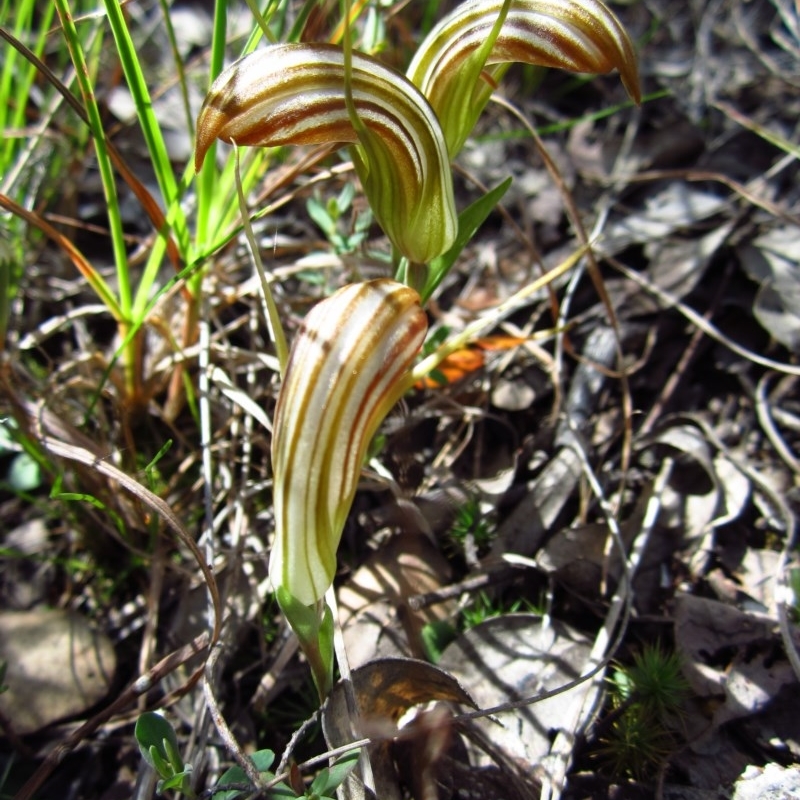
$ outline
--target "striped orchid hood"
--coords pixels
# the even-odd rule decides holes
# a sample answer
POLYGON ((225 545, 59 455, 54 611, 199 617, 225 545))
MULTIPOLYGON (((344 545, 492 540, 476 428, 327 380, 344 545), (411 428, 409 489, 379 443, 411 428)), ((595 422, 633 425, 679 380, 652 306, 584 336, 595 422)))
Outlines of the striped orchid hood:
POLYGON ((320 600, 332 582, 336 567, 336 552, 353 499, 369 443, 388 412, 411 384, 410 369, 426 337, 427 319, 415 290, 387 278, 348 285, 318 304, 308 313, 291 350, 275 413, 272 452, 274 482, 275 541, 271 552, 269 572, 273 586, 285 588, 296 600, 308 606, 320 600))

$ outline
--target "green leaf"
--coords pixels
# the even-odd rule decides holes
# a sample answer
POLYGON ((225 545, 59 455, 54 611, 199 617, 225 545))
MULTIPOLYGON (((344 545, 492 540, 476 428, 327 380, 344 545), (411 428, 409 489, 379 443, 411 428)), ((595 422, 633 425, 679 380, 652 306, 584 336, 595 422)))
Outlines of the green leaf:
POLYGON ((134 734, 143 757, 163 779, 171 779, 175 774, 184 772, 184 765, 178 756, 179 747, 176 733, 170 723, 162 716, 154 712, 144 712, 137 721, 134 734))
POLYGON ((41 470, 40 466, 30 454, 23 452, 16 456, 13 460, 9 469, 7 477, 8 482, 12 489, 17 492, 24 492, 31 491, 38 488, 41 484, 41 470))
POLYGON ((426 624, 422 629, 421 635, 426 657, 432 664, 437 664, 447 645, 455 639, 457 632, 453 625, 448 621, 444 620, 440 620, 426 624))
POLYGON ((509 177, 470 205, 458 217, 458 231, 454 242, 450 249, 442 255, 432 261, 429 266, 429 274, 421 295, 423 305, 431 296, 460 255, 462 251, 503 196, 511 184, 513 178, 509 177))
POLYGON ((345 754, 330 767, 322 770, 317 774, 308 791, 307 796, 317 795, 321 798, 334 792, 340 785, 357 764, 360 754, 360 750, 356 749, 345 754))
POLYGON ((191 774, 191 769, 188 765, 187 768, 176 774, 170 778, 159 781, 158 793, 161 794, 168 790, 174 789, 186 793, 188 788, 188 781, 191 774))
POLYGON ((260 772, 267 772, 273 764, 275 757, 274 752, 268 749, 263 749, 253 753, 250 757, 251 760, 258 770, 260 772))
POLYGON ((174 776, 174 773, 171 766, 163 757, 157 746, 153 745, 148 750, 148 757, 147 759, 158 775, 168 778, 174 776))
POLYGON ((336 224, 330 213, 328 208, 312 197, 309 197, 306 203, 306 209, 309 215, 312 219, 323 232, 328 239, 334 236, 336 232, 336 224))
MULTIPOLYGON (((249 757, 264 780, 270 781, 274 779, 274 774, 268 771, 275 759, 275 755, 271 750, 266 749, 255 752, 249 757)), ((241 766, 235 765, 227 770, 220 778, 218 785, 223 786, 234 784, 250 784, 250 780, 241 766)), ((284 783, 279 783, 269 789, 266 796, 274 800, 285 800, 285 798, 297 798, 296 793, 284 783)), ((248 792, 237 789, 233 789, 214 792, 211 796, 212 800, 235 800, 248 792)))
POLYGON ((352 182, 348 182, 343 187, 339 195, 335 200, 338 214, 340 216, 347 212, 351 205, 355 195, 355 186, 352 182))

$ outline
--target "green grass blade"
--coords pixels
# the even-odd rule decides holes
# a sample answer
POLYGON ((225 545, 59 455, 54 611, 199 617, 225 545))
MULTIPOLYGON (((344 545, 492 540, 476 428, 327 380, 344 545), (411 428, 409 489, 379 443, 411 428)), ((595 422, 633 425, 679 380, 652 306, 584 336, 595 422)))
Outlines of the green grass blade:
POLYGON ((280 319, 280 315, 272 293, 260 255, 260 251, 256 242, 251 226, 244 192, 240 177, 238 154, 238 148, 234 152, 236 167, 236 182, 239 207, 244 230, 259 277, 267 310, 267 318, 270 334, 276 349, 276 353, 279 361, 281 377, 284 375, 288 358, 288 346, 280 319))
MULTIPOLYGON (((204 165, 199 174, 197 184, 197 194, 198 200, 194 255, 196 256, 207 248, 214 234, 214 221, 211 214, 218 202, 216 196, 218 177, 216 162, 216 143, 209 148, 204 165)), ((222 70, 224 63, 226 32, 227 28, 227 0, 216 0, 213 25, 210 65, 209 86, 222 70)), ((192 294, 196 293, 202 280, 201 273, 193 278, 189 288, 192 294)))
MULTIPOLYGON (((154 285, 165 256, 167 247, 167 238, 162 236, 155 239, 151 248, 140 279, 140 284, 150 287, 154 285)), ((192 178, 193 169, 190 161, 186 167, 178 188, 177 196, 168 207, 165 215, 167 227, 171 227, 177 215, 184 213, 181 205, 181 201, 192 178)), ((150 305, 150 292, 139 291, 136 295, 132 311, 132 319, 137 320, 143 319, 150 305)))
POLYGON ((262 35, 269 41, 274 41, 274 37, 269 29, 267 21, 258 8, 256 0, 245 0, 248 7, 255 20, 262 35))
POLYGON ((109 226, 118 282, 118 300, 121 316, 129 320, 132 298, 128 262, 114 173, 106 145, 102 121, 90 77, 91 72, 87 63, 83 46, 75 25, 67 0, 55 0, 65 39, 76 73, 95 147, 96 156, 107 206, 109 226))
MULTIPOLYGON (((4 48, 0 71, 0 130, 4 131, 0 145, 0 192, 11 194, 25 208, 32 208, 45 177, 40 170, 29 169, 30 160, 37 149, 38 136, 21 136, 22 129, 28 124, 29 100, 37 75, 34 64, 20 57, 21 53, 9 42, 4 48)), ((29 241, 22 218, 13 216, 6 221, 0 245, 0 350, 4 348, 11 304, 15 296, 26 266, 29 241)), ((14 5, 11 0, 4 0, 0 9, 0 25, 4 26, 13 11, 16 16, 13 31, 9 35, 16 41, 23 39, 30 43, 35 53, 40 56, 44 49, 46 32, 52 24, 55 10, 52 4, 46 4, 38 17, 35 0, 22 0, 14 5), (40 25, 38 34, 33 33, 36 24, 40 25)), ((58 160, 55 156, 51 163, 56 166, 58 160)))
MULTIPOLYGON (((91 70, 67 0, 54 0, 61 24, 64 37, 75 71, 91 133, 106 203, 111 242, 117 278, 117 318, 120 332, 125 339, 131 322, 132 300, 131 276, 116 185, 116 179, 108 149, 102 121, 92 83, 93 70, 91 70)), ((141 382, 138 338, 129 338, 123 353, 124 382, 127 395, 131 398, 138 397, 141 382)), ((103 41, 102 36, 96 36, 93 52, 96 58, 103 41)), ((108 296, 101 296, 102 301, 111 308, 108 296)))
MULTIPOLYGON (((177 185, 160 126, 154 112, 151 98, 136 50, 123 14, 121 4, 116 0, 104 0, 109 21, 122 67, 137 111, 138 119, 165 205, 171 205, 177 196, 177 185)), ((174 219, 176 236, 180 250, 184 255, 188 253, 189 236, 185 218, 181 213, 174 219)), ((147 293, 151 287, 140 284, 138 291, 147 293)))

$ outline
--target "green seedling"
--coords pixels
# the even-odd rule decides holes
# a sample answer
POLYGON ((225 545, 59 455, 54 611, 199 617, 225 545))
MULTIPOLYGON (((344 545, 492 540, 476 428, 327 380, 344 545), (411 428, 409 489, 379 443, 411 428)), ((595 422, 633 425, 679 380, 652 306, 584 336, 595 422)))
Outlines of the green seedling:
POLYGON ((160 778, 157 785, 157 792, 161 794, 172 789, 178 790, 190 798, 196 797, 191 785, 192 766, 184 763, 180 756, 179 746, 176 733, 168 721, 162 716, 154 712, 144 712, 137 721, 135 728, 135 736, 143 758, 153 768, 160 778))
POLYGON ((449 532, 449 538, 462 551, 468 547, 480 553, 485 550, 492 541, 495 535, 494 527, 486 517, 482 514, 479 503, 475 498, 469 498, 466 503, 459 507, 456 518, 449 532))
MULTIPOLYGON (((237 798, 251 794, 253 789, 243 768, 238 764, 226 770, 220 778, 216 788, 211 796, 212 800, 237 800, 237 798)), ((274 761, 275 755, 271 750, 266 749, 255 752, 250 757, 252 761, 265 783, 274 780, 274 773, 268 772, 274 761)), ((282 798, 293 798, 297 795, 285 784, 279 783, 270 789, 266 796, 273 799, 282 798)))
POLYGON ((305 795, 308 800, 335 800, 337 789, 356 765, 360 754, 356 749, 339 758, 332 766, 322 769, 314 778, 305 795))
POLYGON ((623 700, 636 702, 645 706, 659 717, 667 721, 671 721, 678 716, 689 689, 689 685, 682 673, 679 656, 675 653, 668 653, 657 645, 644 647, 641 652, 634 656, 633 665, 618 669, 614 675, 623 700))
MULTIPOLYGON (((307 798, 307 800, 335 800, 336 790, 355 766, 359 757, 359 750, 345 754, 332 765, 323 769, 318 773, 305 791, 301 793, 296 792, 285 783, 276 781, 276 776, 269 771, 274 761, 274 752, 265 749, 252 754, 251 759, 265 784, 272 784, 263 794, 272 800, 282 800, 286 798, 307 798)), ((228 769, 221 777, 216 788, 211 795, 212 800, 236 800, 240 797, 247 797, 253 790, 243 769, 237 765, 228 769)))
POLYGON ((485 591, 481 591, 476 594, 472 603, 463 609, 461 614, 465 629, 474 627, 491 618, 503 615, 523 612, 536 613, 537 609, 533 604, 523 598, 515 598, 511 603, 505 603, 491 598, 485 591))
POLYGON ((349 213, 355 193, 354 183, 347 183, 337 197, 329 199, 327 203, 323 203, 318 197, 311 197, 307 200, 306 207, 309 215, 322 231, 337 255, 346 255, 354 252, 363 244, 367 237, 373 221, 372 214, 368 208, 356 213, 351 223, 349 213))
MULTIPOLYGON (((135 728, 135 736, 143 758, 155 771, 159 777, 157 792, 162 794, 170 790, 177 790, 191 799, 197 796, 191 786, 192 766, 183 763, 175 730, 163 716, 154 712, 145 712, 138 719, 135 728)), ((359 751, 355 750, 341 757, 329 767, 322 769, 304 792, 296 792, 286 784, 276 780, 275 774, 270 771, 275 758, 273 751, 265 749, 254 753, 249 757, 259 774, 262 785, 269 785, 262 795, 273 800, 282 800, 286 798, 306 798, 310 800, 334 800, 336 790, 358 761, 359 751)), ((255 789, 243 768, 235 764, 223 773, 215 788, 204 794, 215 800, 234 800, 251 795, 255 789)), ((0 683, 2 683, 2 672, 0 668, 0 683)))

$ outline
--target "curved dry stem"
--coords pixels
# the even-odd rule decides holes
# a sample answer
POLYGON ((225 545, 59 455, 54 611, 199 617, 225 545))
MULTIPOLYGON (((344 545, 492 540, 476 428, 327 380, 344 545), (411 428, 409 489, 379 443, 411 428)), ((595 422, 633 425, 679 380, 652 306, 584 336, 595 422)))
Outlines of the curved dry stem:
MULTIPOLYGON (((532 137, 550 175, 563 198, 568 216, 580 243, 585 248, 587 269, 594 288, 605 310, 611 327, 614 332, 617 361, 617 376, 620 382, 624 423, 621 464, 623 480, 629 466, 633 435, 633 402, 621 344, 621 333, 619 321, 603 280, 601 272, 593 251, 589 244, 589 237, 576 204, 556 164, 550 156, 544 144, 530 120, 514 106, 501 98, 495 98, 497 103, 509 111, 520 120, 532 137)), ((565 345, 574 353, 569 345, 569 340, 565 337, 565 345)))
MULTIPOLYGON (((87 445, 68 443, 54 437, 47 429, 47 421, 42 419, 37 409, 30 404, 15 398, 16 404, 28 418, 32 433, 40 447, 54 456, 78 463, 91 469, 106 478, 117 483, 145 505, 166 522, 181 543, 189 549, 203 576, 210 595, 213 607, 212 628, 210 639, 211 647, 219 641, 222 624, 222 604, 217 583, 211 568, 191 534, 166 502, 122 470, 112 464, 87 445)), ((14 397, 14 393, 9 390, 9 395, 14 397)))

